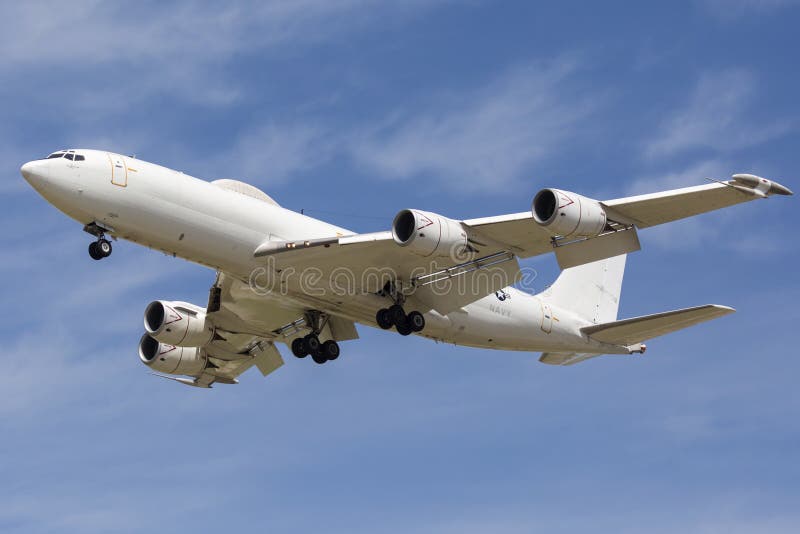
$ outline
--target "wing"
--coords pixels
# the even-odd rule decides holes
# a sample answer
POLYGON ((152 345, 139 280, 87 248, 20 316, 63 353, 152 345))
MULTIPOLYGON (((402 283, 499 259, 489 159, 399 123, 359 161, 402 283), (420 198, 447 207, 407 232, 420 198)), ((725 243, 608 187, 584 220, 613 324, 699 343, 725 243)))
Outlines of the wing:
MULTIPOLYGON (((200 387, 210 387, 213 383, 236 384, 238 376, 255 365, 264 377, 283 365, 283 360, 275 343, 289 343, 294 337, 305 334, 307 329, 304 324, 305 308, 300 304, 277 300, 274 295, 258 293, 248 284, 224 273, 218 273, 217 278, 210 291, 206 317, 213 327, 214 333, 212 341, 202 349, 208 357, 209 364, 201 375, 188 379, 158 375, 189 385, 200 387)), ((356 339, 358 335, 352 322, 340 317, 331 317, 320 337, 322 339, 356 339)))
POLYGON ((447 314, 488 294, 513 284, 521 273, 515 254, 499 244, 473 243, 475 254, 470 260, 450 257, 421 257, 397 245, 389 231, 375 233, 297 242, 267 242, 256 248, 255 257, 265 257, 264 287, 295 297, 310 307, 349 316, 362 322, 374 322, 375 310, 381 306, 370 305, 366 311, 353 306, 352 297, 385 296, 392 283, 405 291, 415 310, 423 312, 434 310, 442 314, 447 314))
POLYGON ((477 235, 497 243, 502 243, 506 249, 512 252, 521 258, 525 258, 553 252, 552 235, 534 221, 531 211, 529 211, 520 213, 473 219, 464 221, 465 225, 473 230, 477 235))
POLYGON ((457 221, 421 211, 425 224, 415 229, 420 232, 435 217, 447 222, 439 229, 440 236, 460 231, 468 237, 467 247, 472 253, 469 259, 431 254, 415 254, 409 247, 399 246, 390 231, 303 241, 266 241, 254 251, 254 256, 266 258, 264 275, 269 287, 310 300, 318 307, 344 313, 358 320, 372 322, 375 305, 366 314, 348 303, 354 296, 385 295, 387 288, 398 287, 408 293, 416 309, 446 314, 514 283, 520 275, 517 259, 554 252, 562 269, 639 250, 637 228, 644 228, 775 194, 788 195, 791 191, 777 183, 751 175, 737 174, 730 181, 651 194, 603 201, 584 200, 599 206, 605 214, 605 225, 599 234, 572 239, 555 235, 527 212, 457 221), (290 270, 295 275, 296 281, 284 279, 290 270))
POLYGON ((746 174, 736 174, 728 181, 699 186, 683 188, 664 192, 610 200, 602 202, 610 216, 623 222, 635 224, 639 228, 645 228, 673 221, 773 195, 793 195, 785 186, 757 176, 746 174))

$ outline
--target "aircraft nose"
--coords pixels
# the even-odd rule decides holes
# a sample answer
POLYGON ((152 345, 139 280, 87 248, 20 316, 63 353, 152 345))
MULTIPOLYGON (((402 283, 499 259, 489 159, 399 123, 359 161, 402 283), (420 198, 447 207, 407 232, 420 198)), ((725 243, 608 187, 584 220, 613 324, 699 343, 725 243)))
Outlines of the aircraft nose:
POLYGON ((41 186, 46 179, 47 175, 48 167, 49 166, 46 160, 38 160, 36 161, 31 161, 24 164, 20 169, 20 171, 25 180, 34 187, 41 186))

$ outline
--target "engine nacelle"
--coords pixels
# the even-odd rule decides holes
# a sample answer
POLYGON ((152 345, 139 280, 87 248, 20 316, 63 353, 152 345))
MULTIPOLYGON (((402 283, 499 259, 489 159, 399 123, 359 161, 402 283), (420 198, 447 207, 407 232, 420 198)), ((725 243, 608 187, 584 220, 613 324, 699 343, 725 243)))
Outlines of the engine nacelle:
POLYGON ((434 213, 411 209, 407 209, 399 212, 394 219, 392 226, 392 233, 394 241, 400 246, 408 247, 410 251, 423 257, 434 256, 445 257, 449 256, 461 260, 470 250, 468 242, 468 234, 459 222, 434 213))
POLYGON ((607 221, 606 213, 598 201, 584 197, 575 193, 554 189, 543 189, 536 194, 532 203, 532 212, 534 220, 554 236, 569 237, 596 237, 605 229, 607 221))
POLYGON ((213 329, 206 320, 205 309, 191 304, 182 302, 154 301, 147 306, 144 315, 144 326, 148 335, 161 343, 184 347, 203 347, 213 339, 213 329))
POLYGON ((207 358, 201 349, 196 347, 182 347, 169 344, 161 343, 146 333, 140 340, 138 351, 140 360, 147 366, 156 371, 167 374, 196 375, 200 374, 207 367, 207 358))

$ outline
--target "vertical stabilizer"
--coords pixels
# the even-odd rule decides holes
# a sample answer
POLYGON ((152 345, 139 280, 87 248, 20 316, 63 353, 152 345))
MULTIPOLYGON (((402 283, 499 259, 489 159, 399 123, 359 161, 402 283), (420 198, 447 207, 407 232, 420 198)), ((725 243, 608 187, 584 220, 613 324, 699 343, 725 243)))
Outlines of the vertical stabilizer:
POLYGON ((615 321, 617 316, 620 295, 626 260, 626 254, 570 268, 563 270, 554 283, 540 295, 545 301, 560 308, 574 313, 579 316, 596 324, 615 321))

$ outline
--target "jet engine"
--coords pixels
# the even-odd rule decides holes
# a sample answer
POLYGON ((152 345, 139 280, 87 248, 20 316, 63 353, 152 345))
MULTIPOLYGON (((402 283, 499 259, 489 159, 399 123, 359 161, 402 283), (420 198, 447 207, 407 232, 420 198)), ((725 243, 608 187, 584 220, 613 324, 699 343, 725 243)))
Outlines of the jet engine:
POLYGON ((161 343, 184 347, 202 347, 211 341, 213 336, 213 329, 206 319, 206 314, 203 308, 185 302, 153 301, 147 307, 144 314, 144 326, 148 335, 161 343))
POLYGON ((198 347, 182 347, 161 343, 145 333, 140 340, 138 350, 140 359, 145 365, 158 372, 169 374, 198 375, 207 367, 207 357, 198 347))
POLYGON ((532 203, 532 212, 534 220, 554 236, 569 237, 596 237, 605 229, 607 221, 606 213, 599 202, 571 192, 548 188, 538 191, 532 203))
POLYGON ((394 241, 402 247, 408 247, 410 251, 424 257, 432 256, 460 258, 472 249, 468 243, 468 234, 459 222, 434 213, 411 209, 399 211, 392 224, 392 233, 394 241))

